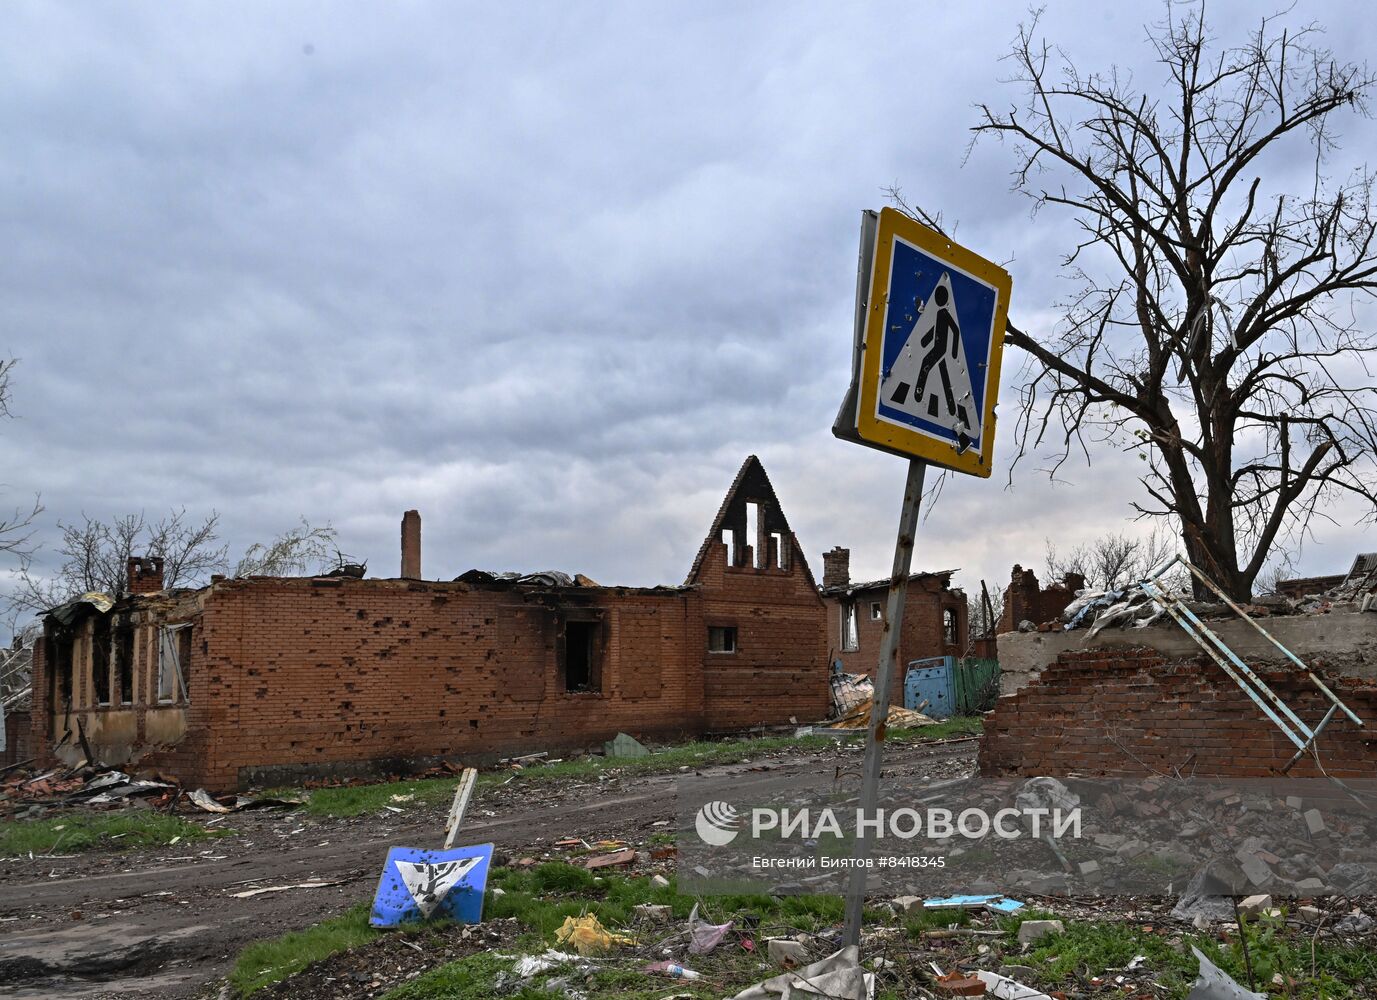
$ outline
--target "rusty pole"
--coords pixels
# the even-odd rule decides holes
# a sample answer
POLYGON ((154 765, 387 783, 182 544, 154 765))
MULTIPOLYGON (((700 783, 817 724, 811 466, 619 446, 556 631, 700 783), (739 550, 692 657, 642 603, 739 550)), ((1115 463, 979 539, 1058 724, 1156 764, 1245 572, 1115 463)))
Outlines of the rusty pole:
MULTIPOLYGON (((897 655, 924 481, 926 461, 910 459, 888 596, 887 612, 874 685, 874 692, 864 759, 862 786, 859 805, 860 815, 873 818, 879 798, 878 792, 892 679, 897 667, 897 655)), ((859 945, 868 869, 864 865, 871 855, 871 841, 869 835, 856 837, 854 858, 859 863, 851 870, 846 902, 845 945, 859 945)))

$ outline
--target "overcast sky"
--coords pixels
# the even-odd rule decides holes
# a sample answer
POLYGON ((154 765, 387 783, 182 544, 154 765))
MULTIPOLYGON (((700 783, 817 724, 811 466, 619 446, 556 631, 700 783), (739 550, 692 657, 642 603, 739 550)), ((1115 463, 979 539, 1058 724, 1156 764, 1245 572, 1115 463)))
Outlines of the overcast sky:
MULTIPOLYGON (((447 579, 467 569, 568 569, 613 584, 680 583, 729 481, 746 454, 760 454, 817 574, 825 548, 850 546, 857 578, 887 574, 904 477, 903 461, 833 439, 829 429, 848 380, 859 212, 882 206, 891 183, 959 221, 961 241, 1009 266, 1014 278, 1014 319, 1033 332, 1049 327, 1062 284, 1055 259, 1073 237, 1062 217, 1039 216, 1008 190, 1009 154, 992 144, 963 159, 975 101, 1013 102, 1000 61, 1024 8, 1016 4, 665 3, 68 5, 7 3, 0 47, 0 351, 18 358, 12 404, 17 419, 0 425, 0 465, 10 505, 40 491, 50 551, 58 520, 185 506, 194 514, 217 510, 233 554, 306 518, 338 527, 341 547, 384 576, 397 573, 399 515, 413 506, 424 516, 424 574, 447 579)), ((1065 545, 1128 526, 1137 459, 1114 452, 1066 469, 1055 486, 1026 465, 1005 488, 1020 355, 1010 350, 994 479, 953 481, 919 531, 916 565, 963 568, 956 582, 1006 581, 1012 562, 1041 567, 1045 537, 1065 545)), ((1147 75, 1142 23, 1159 12, 1135 4, 1052 2, 1045 29, 1088 66, 1119 60, 1147 75)), ((1368 5, 1300 2, 1300 15, 1323 21, 1341 58, 1363 59, 1377 24, 1368 5)), ((1348 520, 1319 532, 1301 567, 1320 573, 1345 568, 1365 534, 1348 520)), ((1345 155, 1371 148, 1372 123, 1347 120, 1345 155)), ((1211 6, 1222 27, 1252 18, 1250 2, 1211 6)))

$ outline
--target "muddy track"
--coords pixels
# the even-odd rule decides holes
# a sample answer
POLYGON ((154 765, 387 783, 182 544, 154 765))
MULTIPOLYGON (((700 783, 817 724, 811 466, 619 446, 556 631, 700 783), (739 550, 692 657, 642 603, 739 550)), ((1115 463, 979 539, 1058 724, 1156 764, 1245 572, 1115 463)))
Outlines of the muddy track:
MULTIPOLYGON (((372 896, 382 859, 391 845, 436 843, 444 820, 444 808, 425 808, 388 818, 324 819, 310 823, 288 813, 264 818, 240 836, 196 844, 196 853, 178 855, 176 846, 136 856, 108 855, 9 865, 0 877, 0 995, 22 997, 195 996, 230 967, 239 951, 251 941, 306 927, 372 896), (330 883, 235 898, 245 888, 308 883, 330 883)), ((674 822, 676 773, 584 783, 575 787, 533 786, 518 795, 497 788, 478 801, 465 823, 466 842, 494 842, 501 852, 536 852, 562 836, 616 837, 643 844, 656 823, 674 822)), ((964 742, 896 747, 888 755, 892 770, 955 774, 967 770, 978 743, 964 742)), ((846 780, 859 771, 859 753, 842 750, 702 770, 702 774, 748 774, 763 762, 771 771, 840 769, 846 780)))

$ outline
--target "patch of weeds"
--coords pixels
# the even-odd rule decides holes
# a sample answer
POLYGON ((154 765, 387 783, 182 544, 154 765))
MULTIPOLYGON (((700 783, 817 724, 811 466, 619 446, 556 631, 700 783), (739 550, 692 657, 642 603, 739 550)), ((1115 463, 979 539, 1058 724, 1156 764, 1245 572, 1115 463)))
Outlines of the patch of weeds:
MULTIPOLYGON (((490 952, 473 955, 445 964, 383 994, 381 1000, 487 1000, 499 994, 498 978, 510 969, 511 960, 500 958, 490 952)), ((502 994, 515 1000, 562 1000, 563 994, 551 992, 534 986, 528 986, 514 992, 502 994)))
POLYGON ((123 849, 165 845, 175 838, 188 842, 231 834, 230 830, 208 829, 179 817, 162 814, 146 808, 114 813, 77 813, 44 820, 18 820, 0 823, 0 856, 39 854, 74 853, 101 848, 123 849))
POLYGON ((1271 987, 1273 976, 1279 973, 1286 981, 1295 980, 1295 986, 1286 994, 1301 1000, 1338 1000, 1366 995, 1353 987, 1377 981, 1377 950, 1328 939, 1313 941, 1310 933, 1286 926, 1284 914, 1244 921, 1241 932, 1246 938, 1248 953, 1245 959, 1242 940, 1235 936, 1226 945, 1212 939, 1194 942, 1211 960, 1245 986, 1248 982, 1247 967, 1250 959, 1254 979, 1262 991, 1271 987))
POLYGON ((253 943, 241 952, 229 977, 229 984, 240 997, 246 997, 258 990, 298 972, 311 963, 341 951, 360 946, 376 937, 381 932, 369 927, 370 905, 358 904, 338 916, 299 932, 292 932, 277 938, 253 943))
POLYGON ((424 778, 381 784, 355 785, 316 789, 310 792, 305 811, 311 815, 346 817, 381 811, 388 807, 403 809, 418 805, 446 804, 453 799, 458 781, 457 777, 424 778))

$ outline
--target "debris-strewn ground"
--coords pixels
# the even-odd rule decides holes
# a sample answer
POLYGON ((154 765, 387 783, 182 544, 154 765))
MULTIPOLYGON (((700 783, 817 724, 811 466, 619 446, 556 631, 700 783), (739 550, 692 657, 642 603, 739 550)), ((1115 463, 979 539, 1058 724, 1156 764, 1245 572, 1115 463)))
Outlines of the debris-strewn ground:
MULTIPOLYGON (((366 911, 388 846, 438 844, 456 778, 439 776, 383 785, 320 789, 301 807, 217 815, 179 810, 174 818, 212 836, 119 850, 98 836, 84 851, 0 859, 0 980, 7 995, 340 998, 615 998, 619 1000, 725 997, 780 971, 768 958, 769 938, 791 938, 811 961, 838 948, 843 901, 829 896, 689 898, 676 892, 673 825, 675 776, 688 772, 859 770, 860 743, 826 738, 683 747, 631 762, 570 760, 486 773, 465 825, 465 843, 493 841, 498 847, 482 926, 436 926, 403 934, 369 929, 366 911), (560 948, 556 934, 566 917, 589 915, 636 940, 602 955, 562 962, 522 975, 519 960, 560 948), (688 954, 687 920, 695 903, 704 921, 733 926, 711 954, 688 954), (656 961, 674 961, 702 974, 702 980, 671 979, 646 969, 656 961), (589 870, 589 858, 628 855, 627 863, 589 870)), ((1377 974, 1373 921, 1350 919, 1350 909, 1377 915, 1374 900, 1323 901, 1312 914, 1279 900, 1280 913, 1198 927, 1171 919, 1172 898, 1024 898, 1028 906, 1013 917, 976 912, 930 913, 877 899, 868 911, 864 956, 882 999, 949 995, 934 977, 983 969, 1068 997, 1185 998, 1196 969, 1194 945, 1245 986, 1299 1000, 1372 996, 1377 974), (1064 929, 1026 944, 1019 940, 1020 925, 1028 919, 1060 919, 1064 929)), ((941 741, 923 742, 919 733, 894 740, 887 754, 890 771, 941 780, 970 772, 978 743, 955 732, 960 726, 935 731, 941 741)), ((56 826, 92 813, 69 809, 29 821, 56 826)), ((107 817, 135 817, 157 811, 133 805, 107 817)))
MULTIPOLYGON (((61 839, 68 818, 81 823, 128 822, 130 817, 166 815, 140 798, 127 805, 51 809, 33 818, 0 823, 0 835, 41 825, 50 846, 0 857, 0 982, 15 996, 193 995, 208 981, 227 972, 241 951, 254 942, 309 927, 371 899, 383 858, 392 845, 438 846, 457 779, 451 775, 383 785, 315 790, 307 806, 212 815, 178 801, 173 819, 215 837, 197 840, 180 833, 124 850, 128 838, 95 837, 80 852, 70 853, 61 839)), ((816 737, 695 744, 631 761, 569 760, 485 774, 464 826, 468 842, 493 842, 505 851, 542 860, 571 855, 553 843, 569 836, 643 844, 673 820, 675 776, 694 770, 764 767, 814 769, 859 760, 859 742, 816 737)), ((969 770, 977 743, 967 740, 935 745, 894 741, 892 758, 946 777, 969 770)), ((924 735, 949 738, 972 725, 957 723, 924 735)))

